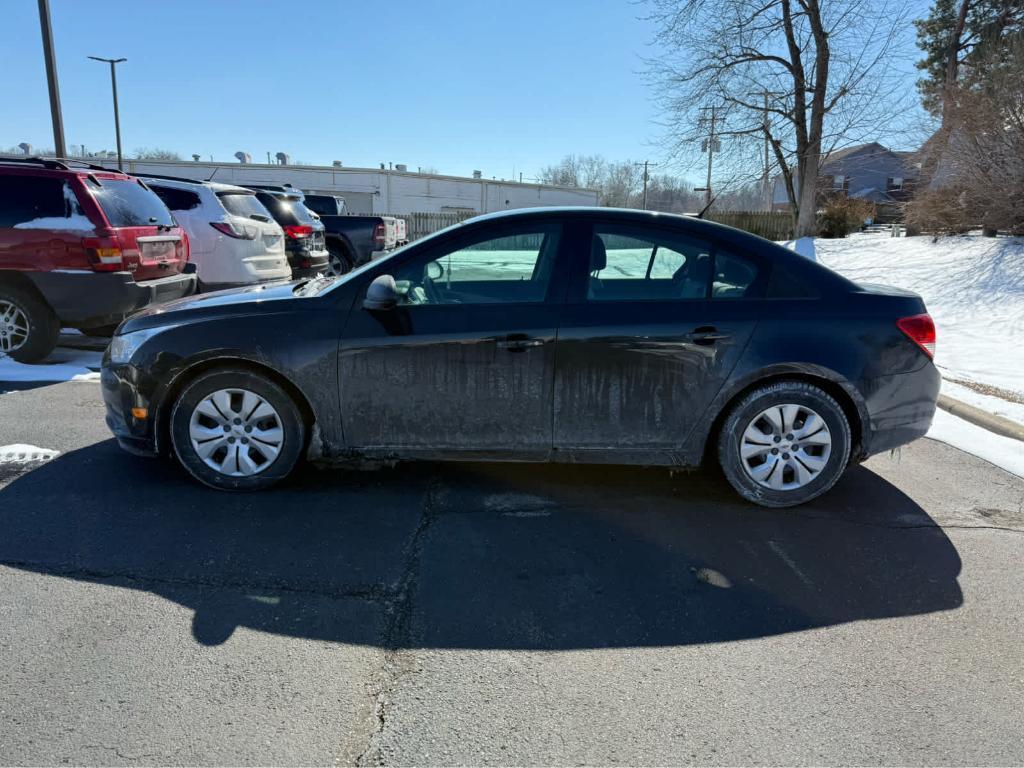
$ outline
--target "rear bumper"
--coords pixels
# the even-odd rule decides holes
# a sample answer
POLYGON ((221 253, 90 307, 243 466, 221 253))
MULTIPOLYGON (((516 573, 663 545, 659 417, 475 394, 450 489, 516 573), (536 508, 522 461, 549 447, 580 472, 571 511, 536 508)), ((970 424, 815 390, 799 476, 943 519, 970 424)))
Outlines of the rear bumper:
POLYGON ((136 282, 131 272, 115 272, 109 273, 80 271, 26 273, 65 325, 86 328, 115 324, 130 314, 151 304, 165 302, 195 293, 196 277, 194 273, 184 273, 147 281, 136 282))
POLYGON ((860 389, 864 397, 868 415, 862 448, 862 458, 896 448, 924 436, 930 429, 936 408, 941 381, 937 368, 930 361, 917 371, 877 378, 862 382, 860 389))
POLYGON ((327 271, 329 264, 329 252, 325 250, 317 251, 288 251, 288 257, 292 270, 292 278, 299 278, 311 277, 327 271))

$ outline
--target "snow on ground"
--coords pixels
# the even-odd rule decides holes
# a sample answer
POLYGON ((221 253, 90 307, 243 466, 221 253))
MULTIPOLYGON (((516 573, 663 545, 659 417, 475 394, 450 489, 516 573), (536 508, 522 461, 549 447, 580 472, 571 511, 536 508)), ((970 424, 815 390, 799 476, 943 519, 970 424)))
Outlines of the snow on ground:
POLYGON ((941 238, 934 242, 932 237, 891 238, 886 234, 856 234, 844 239, 815 239, 813 249, 819 262, 855 281, 881 283, 911 290, 922 295, 938 329, 936 363, 945 376, 987 384, 1024 395, 1024 276, 1024 238, 987 238, 977 235, 941 238))
POLYGON ((963 451, 983 459, 1011 473, 1024 477, 1024 442, 996 434, 939 409, 936 413, 928 437, 946 443, 963 451))
POLYGON ((0 389, 3 383, 80 381, 98 381, 102 352, 71 349, 59 347, 40 364, 21 364, 4 355, 0 355, 0 389))

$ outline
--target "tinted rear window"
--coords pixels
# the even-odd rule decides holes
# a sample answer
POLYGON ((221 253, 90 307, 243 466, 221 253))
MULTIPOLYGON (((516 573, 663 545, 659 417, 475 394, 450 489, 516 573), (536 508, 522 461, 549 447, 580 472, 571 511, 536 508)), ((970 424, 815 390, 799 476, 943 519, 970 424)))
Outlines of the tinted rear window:
POLYGON ((332 196, 316 195, 307 195, 304 200, 305 206, 320 215, 338 215, 339 211, 339 205, 336 199, 332 196))
POLYGON ((255 194, 235 193, 227 193, 218 196, 222 204, 227 211, 232 214, 244 217, 248 217, 255 215, 263 217, 272 218, 268 210, 257 198, 255 194))
POLYGON ((299 200, 282 195, 280 196, 270 193, 258 192, 256 196, 263 205, 268 209, 275 220, 283 226, 292 226, 300 224, 314 224, 314 220, 309 211, 299 200))
POLYGON ((174 222, 167 207, 156 194, 142 186, 136 180, 102 179, 98 187, 94 182, 89 182, 89 187, 112 227, 128 227, 161 225, 166 226, 174 226, 174 222))

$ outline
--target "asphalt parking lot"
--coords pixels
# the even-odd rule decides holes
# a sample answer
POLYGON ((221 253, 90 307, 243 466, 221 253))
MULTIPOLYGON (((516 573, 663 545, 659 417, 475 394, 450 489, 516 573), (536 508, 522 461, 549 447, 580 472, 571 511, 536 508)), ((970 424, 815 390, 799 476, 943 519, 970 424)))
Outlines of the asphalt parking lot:
POLYGON ((1024 481, 944 444, 924 440, 850 471, 830 494, 798 510, 768 511, 740 502, 713 472, 682 475, 636 468, 422 464, 362 472, 307 469, 281 488, 258 495, 223 494, 196 486, 173 464, 135 458, 119 451, 104 427, 97 383, 69 382, 0 394, 0 444, 24 443, 60 451, 50 462, 0 464, 0 757, 4 764, 494 764, 781 763, 1018 764, 1024 761, 1024 481))

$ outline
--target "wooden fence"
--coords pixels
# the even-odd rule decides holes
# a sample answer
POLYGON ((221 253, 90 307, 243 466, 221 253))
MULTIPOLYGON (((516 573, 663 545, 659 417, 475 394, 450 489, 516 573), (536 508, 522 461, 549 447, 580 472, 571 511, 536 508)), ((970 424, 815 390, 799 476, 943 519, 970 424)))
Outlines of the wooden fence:
MULTIPOLYGON (((748 212, 716 211, 712 210, 705 214, 706 219, 750 232, 770 240, 789 240, 793 238, 793 224, 791 215, 787 212, 748 212)), ((407 235, 410 242, 480 214, 470 211, 458 211, 456 212, 392 214, 383 214, 405 220, 407 227, 407 235)))
POLYGON ((789 212, 776 211, 768 212, 746 212, 718 211, 710 210, 705 215, 706 219, 752 233, 773 241, 789 240, 793 239, 794 230, 792 217, 789 212))

